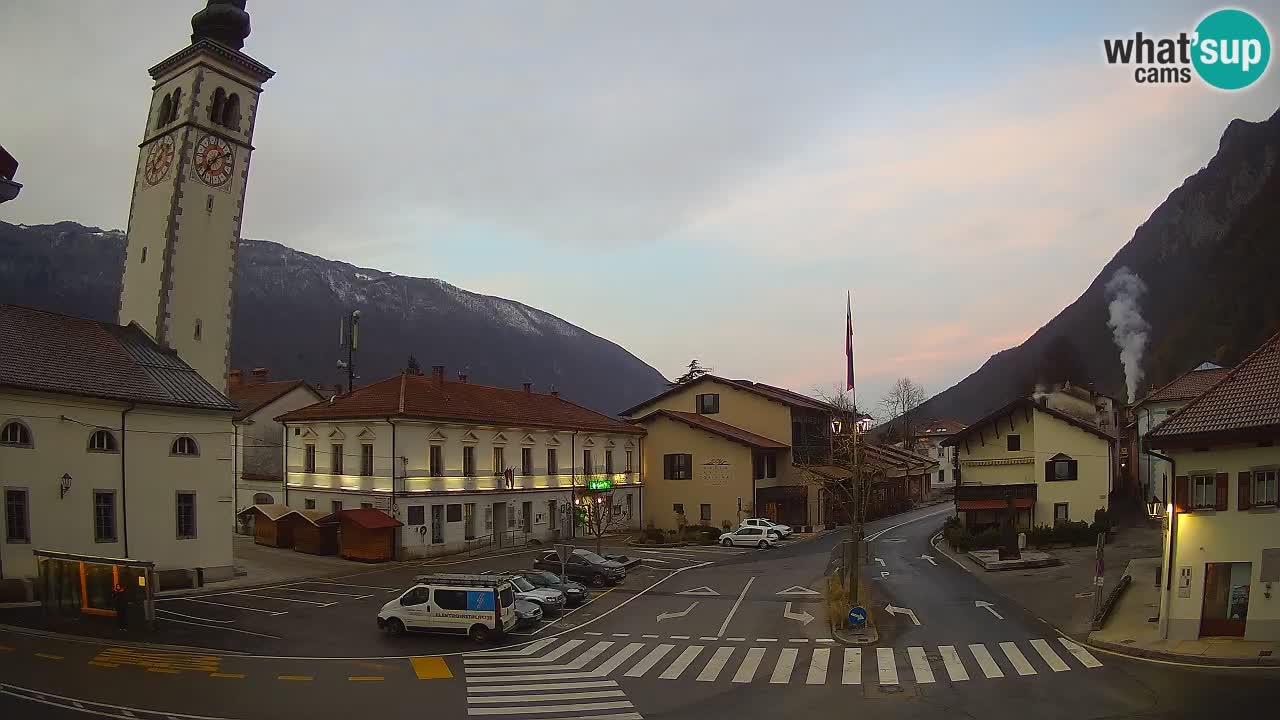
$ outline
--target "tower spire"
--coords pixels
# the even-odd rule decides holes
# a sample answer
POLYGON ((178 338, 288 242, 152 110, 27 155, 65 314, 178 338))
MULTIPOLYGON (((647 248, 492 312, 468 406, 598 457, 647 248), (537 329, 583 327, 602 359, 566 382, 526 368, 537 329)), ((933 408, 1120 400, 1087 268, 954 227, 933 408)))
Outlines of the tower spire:
POLYGON ((207 6, 192 17, 192 32, 191 40, 193 44, 203 39, 210 39, 236 50, 242 50, 245 38, 251 33, 249 14, 245 10, 246 0, 209 0, 207 6))

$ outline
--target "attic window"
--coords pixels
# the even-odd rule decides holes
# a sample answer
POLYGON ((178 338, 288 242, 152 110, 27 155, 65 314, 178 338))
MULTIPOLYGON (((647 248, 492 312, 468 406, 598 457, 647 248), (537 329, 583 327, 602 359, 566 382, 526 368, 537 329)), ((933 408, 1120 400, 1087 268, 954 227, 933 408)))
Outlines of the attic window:
POLYGON ((1012 434, 1006 436, 1007 438, 1007 450, 1010 452, 1020 451, 1021 447, 1020 442, 1020 435, 1012 434))

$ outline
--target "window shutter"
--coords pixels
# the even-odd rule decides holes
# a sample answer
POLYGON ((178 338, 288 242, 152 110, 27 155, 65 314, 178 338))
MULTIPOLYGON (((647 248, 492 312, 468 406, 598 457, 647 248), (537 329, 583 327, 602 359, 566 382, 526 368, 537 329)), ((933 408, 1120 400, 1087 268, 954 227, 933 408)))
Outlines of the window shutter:
POLYGON ((1190 482, 1188 476, 1177 476, 1175 479, 1174 494, 1174 500, 1175 512, 1188 512, 1190 509, 1190 482))
POLYGON ((1215 481, 1216 499, 1215 510, 1224 511, 1228 509, 1228 495, 1229 473, 1217 473, 1215 476, 1215 481))
POLYGON ((1049 482, 1053 481, 1055 477, 1054 472, 1055 462, 1054 460, 1050 460, 1045 463, 1045 482, 1049 482))
POLYGON ((1072 480, 1078 480, 1078 461, 1073 459, 1068 461, 1069 465, 1069 478, 1072 480))
POLYGON ((1251 489, 1252 473, 1247 471, 1238 473, 1238 510, 1248 510, 1251 506, 1251 489))
POLYGON ((664 466, 664 479, 672 479, 672 462, 673 456, 669 454, 663 456, 664 466))

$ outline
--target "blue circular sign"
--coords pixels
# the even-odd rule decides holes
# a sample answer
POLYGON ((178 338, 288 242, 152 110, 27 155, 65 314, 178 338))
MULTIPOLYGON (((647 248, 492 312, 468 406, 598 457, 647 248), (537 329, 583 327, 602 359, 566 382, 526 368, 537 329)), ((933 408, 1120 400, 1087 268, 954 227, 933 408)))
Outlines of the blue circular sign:
POLYGON ((867 613, 866 609, 860 606, 855 606, 850 609, 848 616, 848 623, 851 627, 860 628, 866 624, 867 617, 867 613))

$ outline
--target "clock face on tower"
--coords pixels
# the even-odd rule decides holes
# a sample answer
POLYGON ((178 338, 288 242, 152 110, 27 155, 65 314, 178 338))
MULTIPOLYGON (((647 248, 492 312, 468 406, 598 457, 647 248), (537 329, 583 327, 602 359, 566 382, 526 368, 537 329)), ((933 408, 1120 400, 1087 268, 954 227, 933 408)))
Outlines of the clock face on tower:
POLYGON ((172 135, 166 135, 153 143, 146 156, 144 167, 144 175, 148 184, 155 185, 167 176, 174 157, 174 140, 172 135))
POLYGON ((197 176, 204 182, 212 187, 222 187, 230 180, 234 165, 234 152, 232 146, 221 138, 211 135, 204 135, 196 144, 194 155, 194 163, 197 176))

